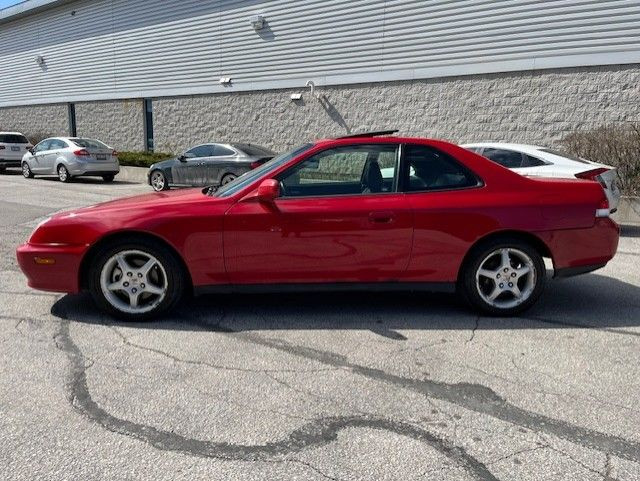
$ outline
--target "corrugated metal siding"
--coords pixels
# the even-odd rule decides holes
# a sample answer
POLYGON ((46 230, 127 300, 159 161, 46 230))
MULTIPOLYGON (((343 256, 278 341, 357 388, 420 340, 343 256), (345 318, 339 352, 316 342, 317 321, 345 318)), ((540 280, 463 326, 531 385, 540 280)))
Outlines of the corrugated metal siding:
POLYGON ((625 63, 640 63, 640 0, 430 0, 328 0, 268 1, 194 0, 170 1, 148 0, 79 0, 0 24, 0 105, 219 92, 299 86, 312 79, 318 85, 420 78, 542 68, 625 63), (263 14, 269 25, 257 33, 248 22, 253 14, 263 14), (218 84, 220 76, 232 77, 234 85, 225 87, 218 84), (47 64, 43 69, 34 61, 36 55, 43 55, 47 64))

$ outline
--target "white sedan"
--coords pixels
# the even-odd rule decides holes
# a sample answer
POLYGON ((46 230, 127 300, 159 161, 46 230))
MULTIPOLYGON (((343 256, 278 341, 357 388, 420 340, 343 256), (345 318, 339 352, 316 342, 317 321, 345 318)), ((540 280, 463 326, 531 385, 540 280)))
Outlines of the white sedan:
POLYGON ((461 145, 466 148, 523 175, 530 176, 565 178, 579 178, 597 181, 601 184, 608 198, 611 211, 616 211, 620 198, 620 192, 617 183, 617 174, 616 169, 610 166, 577 157, 548 148, 521 144, 497 143, 474 143, 461 145))

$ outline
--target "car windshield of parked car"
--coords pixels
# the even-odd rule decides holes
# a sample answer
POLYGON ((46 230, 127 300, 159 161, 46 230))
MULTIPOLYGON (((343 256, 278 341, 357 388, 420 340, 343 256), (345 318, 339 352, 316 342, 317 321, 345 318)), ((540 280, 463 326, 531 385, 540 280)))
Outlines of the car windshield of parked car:
POLYGON ((540 152, 548 153, 557 156, 561 157, 577 162, 585 164, 589 164, 590 162, 584 159, 565 152, 544 148, 546 149, 540 149, 540 152))
POLYGON ((19 144, 29 144, 29 142, 27 138, 21 135, 11 134, 0 134, 0 143, 19 144))
POLYGON ((266 148, 257 145, 251 144, 239 143, 235 143, 231 145, 236 149, 245 153, 250 156, 257 157, 275 157, 276 153, 266 148))
POLYGON ((83 148, 108 149, 110 148, 103 143, 97 140, 92 139, 78 138, 72 138, 71 141, 76 145, 83 148))
POLYGON ((239 177, 235 180, 215 190, 211 187, 204 189, 204 193, 218 197, 228 197, 238 192, 262 176, 280 167, 299 155, 311 149, 314 145, 313 143, 307 143, 277 157, 267 162, 261 166, 239 177))

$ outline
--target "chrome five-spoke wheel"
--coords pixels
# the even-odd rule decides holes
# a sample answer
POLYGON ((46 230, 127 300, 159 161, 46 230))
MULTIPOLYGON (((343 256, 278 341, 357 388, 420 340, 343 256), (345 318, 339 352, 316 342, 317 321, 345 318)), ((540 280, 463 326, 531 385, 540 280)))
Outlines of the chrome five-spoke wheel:
POLYGON ((151 176, 150 181, 152 188, 156 191, 160 191, 167 190, 168 186, 167 181, 164 174, 161 171, 157 170, 152 172, 151 176))
POLYGON ((538 299, 544 287, 546 276, 544 261, 539 251, 531 244, 521 239, 505 237, 485 241, 473 248, 463 268, 459 282, 459 288, 466 299, 472 306, 487 314, 508 316, 520 313, 529 308, 538 299))
POLYGON ((87 267, 87 281, 89 290, 96 303, 107 312, 122 319, 134 321, 141 321, 153 318, 173 308, 180 300, 189 279, 177 254, 159 240, 132 234, 98 248, 90 256, 87 267))
POLYGON ((536 273, 532 259, 525 253, 517 249, 509 248, 501 248, 491 253, 483 259, 476 273, 476 285, 479 294, 488 304, 498 308, 506 309, 514 307, 527 300, 533 292, 536 284, 536 273))
POLYGON ((105 297, 114 307, 123 312, 134 314, 141 314, 151 311, 163 301, 167 292, 167 275, 163 266, 153 255, 137 250, 127 250, 112 256, 103 266, 100 278, 100 286, 105 297))

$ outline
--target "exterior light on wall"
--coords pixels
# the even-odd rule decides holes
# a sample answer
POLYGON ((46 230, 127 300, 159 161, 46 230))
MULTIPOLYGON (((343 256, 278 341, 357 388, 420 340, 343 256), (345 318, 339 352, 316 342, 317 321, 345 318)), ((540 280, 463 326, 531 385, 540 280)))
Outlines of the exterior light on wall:
POLYGON ((227 85, 231 84, 232 80, 230 77, 222 77, 219 79, 219 83, 222 85, 227 85))
POLYGON ((250 20, 252 27, 257 31, 263 29, 265 25, 265 20, 263 16, 259 15, 255 15, 250 18, 250 20))
POLYGON ((300 93, 295 93, 291 94, 291 100, 294 101, 298 101, 302 100, 302 94, 300 93))
POLYGON ((35 62, 40 66, 42 67, 44 65, 45 61, 44 57, 41 55, 36 55, 34 58, 35 62))

